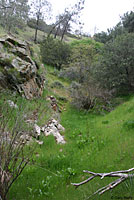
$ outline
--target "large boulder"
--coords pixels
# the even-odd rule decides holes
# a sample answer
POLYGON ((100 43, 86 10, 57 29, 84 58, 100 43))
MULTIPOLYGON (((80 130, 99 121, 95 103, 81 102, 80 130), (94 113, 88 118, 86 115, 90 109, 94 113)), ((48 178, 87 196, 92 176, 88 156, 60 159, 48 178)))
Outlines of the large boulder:
POLYGON ((13 37, 9 36, 5 36, 2 38, 0 38, 0 86, 6 88, 6 87, 13 90, 16 90, 28 99, 32 99, 32 98, 41 96, 43 91, 44 85, 44 77, 40 76, 38 72, 39 67, 36 62, 32 60, 30 48, 28 43, 26 42, 21 41, 13 37))

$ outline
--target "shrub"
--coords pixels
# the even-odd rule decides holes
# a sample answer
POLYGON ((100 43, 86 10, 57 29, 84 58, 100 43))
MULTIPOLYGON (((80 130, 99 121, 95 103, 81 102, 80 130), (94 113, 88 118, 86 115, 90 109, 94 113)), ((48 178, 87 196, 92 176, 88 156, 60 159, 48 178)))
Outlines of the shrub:
POLYGON ((74 82, 73 82, 70 89, 71 90, 72 104, 78 109, 84 109, 88 110, 94 107, 95 105, 95 97, 92 92, 94 92, 94 89, 91 88, 91 86, 87 87, 78 83, 74 82))
POLYGON ((62 42, 59 40, 55 39, 51 37, 46 37, 48 38, 44 38, 43 42, 41 44, 41 48, 40 46, 42 59, 45 64, 51 65, 55 67, 59 70, 60 70, 63 65, 68 63, 70 59, 71 52, 71 48, 70 47, 67 43, 63 42, 62 42))
POLYGON ((101 107, 105 110, 107 110, 106 107, 109 103, 112 95, 111 93, 106 91, 107 90, 102 90, 95 82, 91 77, 90 79, 81 84, 76 82, 73 82, 71 85, 70 89, 72 100, 72 104, 78 109, 83 109, 88 110, 93 109, 96 105, 97 107, 98 110, 100 106, 101 107))
POLYGON ((129 130, 132 129, 134 129, 134 120, 129 120, 123 123, 123 127, 129 130))
POLYGON ((22 114, 22 113, 17 106, 17 108, 11 108, 5 104, 7 104, 6 100, 1 106, 0 104, 0 199, 5 200, 7 199, 7 195, 12 185, 20 175, 26 166, 29 162, 32 154, 33 153, 34 145, 33 146, 29 145, 29 148, 26 148, 27 139, 23 137, 22 132, 23 133, 27 130, 30 135, 30 129, 27 128, 25 123, 25 128, 22 126, 24 126, 24 122, 22 114))
POLYGON ((114 90, 116 94, 117 93, 127 93, 127 94, 134 89, 134 64, 133 66, 134 60, 134 55, 133 57, 134 49, 134 33, 128 33, 117 37, 112 41, 109 42, 105 44, 102 54, 100 57, 99 61, 96 65, 94 72, 95 77, 96 77, 101 84, 103 88, 106 88, 110 90, 114 90))

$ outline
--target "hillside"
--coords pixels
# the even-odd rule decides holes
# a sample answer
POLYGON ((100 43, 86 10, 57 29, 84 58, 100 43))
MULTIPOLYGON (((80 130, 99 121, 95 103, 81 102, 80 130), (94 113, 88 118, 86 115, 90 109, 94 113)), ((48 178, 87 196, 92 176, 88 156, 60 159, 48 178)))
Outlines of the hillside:
MULTIPOLYGON (((67 131, 64 133, 67 144, 63 146, 56 144, 54 138, 50 136, 47 138, 43 138, 44 144, 36 149, 36 154, 34 157, 34 162, 28 166, 14 185, 11 190, 9 196, 12 200, 13 198, 22 199, 64 199, 84 199, 91 195, 94 191, 112 181, 110 178, 102 181, 98 179, 81 187, 76 190, 74 188, 71 184, 71 182, 77 182, 81 181, 87 177, 81 172, 84 170, 90 170, 96 172, 108 172, 123 169, 128 169, 133 167, 133 156, 134 152, 133 147, 134 140, 133 133, 134 123, 133 119, 134 115, 133 108, 134 110, 134 100, 132 96, 131 98, 110 113, 103 115, 83 112, 78 111, 70 106, 69 104, 64 104, 65 110, 60 114, 61 123, 67 131)), ((119 186, 112 191, 105 194, 99 199, 110 199, 115 196, 123 197, 126 196, 133 196, 133 184, 132 180, 128 180, 128 181, 119 186)), ((97 195, 96 199, 100 198, 97 195)))
MULTIPOLYGON (((57 144, 53 136, 45 137, 41 134, 41 141, 43 141, 43 145, 36 145, 35 151, 31 160, 17 180, 12 186, 7 199, 32 200, 42 200, 46 199, 51 200, 81 200, 88 199, 88 197, 98 189, 115 180, 114 178, 108 178, 103 180, 97 179, 76 189, 70 183, 82 181, 88 177, 81 171, 88 170, 96 172, 108 172, 132 168, 134 165, 133 157, 134 153, 133 142, 134 144, 134 137, 133 133, 134 129, 134 100, 133 96, 119 97, 113 100, 120 104, 114 108, 111 112, 102 111, 97 113, 96 110, 89 111, 78 110, 70 104, 71 100, 69 93, 70 82, 65 79, 59 77, 59 71, 52 67, 47 65, 41 65, 40 74, 44 73, 46 78, 45 82, 45 86, 42 97, 30 101, 15 93, 3 90, 0 91, 0 105, 1 111, 0 116, 4 116, 4 125, 7 124, 11 129, 15 124, 15 119, 16 115, 25 115, 29 117, 34 116, 35 112, 37 113, 37 122, 39 126, 45 125, 52 117, 56 118, 65 127, 65 132, 61 133, 65 136, 66 144, 63 145, 57 144), (56 98, 58 106, 61 112, 56 112, 51 108, 50 103, 47 99, 49 95, 56 98), (19 107, 19 111, 9 108, 7 104, 7 100, 12 100, 19 107)), ((130 179, 109 192, 100 197, 97 195, 91 199, 100 199, 104 200, 128 197, 134 197, 133 180, 130 179)), ((31 29, 27 28, 25 33, 20 32, 17 37, 25 39, 29 41, 32 36, 31 29)), ((32 43, 31 44, 38 57, 40 57, 39 46, 32 43)), ((19 121, 25 132, 27 128, 23 122, 19 121)))

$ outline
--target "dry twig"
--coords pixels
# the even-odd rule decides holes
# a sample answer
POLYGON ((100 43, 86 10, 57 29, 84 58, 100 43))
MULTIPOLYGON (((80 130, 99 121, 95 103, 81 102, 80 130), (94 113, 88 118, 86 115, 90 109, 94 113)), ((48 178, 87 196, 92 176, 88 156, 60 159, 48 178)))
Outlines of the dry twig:
POLYGON ((73 185, 77 188, 82 185, 87 183, 96 177, 99 177, 97 176, 101 177, 101 179, 105 178, 106 177, 119 177, 119 178, 105 186, 101 188, 100 188, 88 198, 88 199, 92 196, 96 194, 102 195, 103 194, 107 191, 109 191, 109 190, 114 188, 118 185, 124 181, 129 178, 133 178, 134 176, 134 174, 130 174, 128 173, 134 171, 134 168, 133 168, 126 170, 116 171, 108 173, 97 173, 85 170, 82 172, 87 173, 93 175, 91 176, 87 179, 79 183, 72 183, 72 185, 73 185))
MULTIPOLYGON (((17 113, 10 109, 9 108, 5 103, 2 108, 0 105, 0 109, 1 113, 6 113, 6 115, 3 115, 0 121, 0 200, 5 200, 7 199, 7 195, 12 185, 20 175, 26 166, 29 162, 33 153, 35 147, 33 144, 28 146, 30 147, 26 150, 25 148, 26 146, 26 142, 25 139, 21 139, 21 132, 25 131, 25 127, 24 128, 23 120, 25 113, 21 113, 21 109, 17 111, 17 113), (9 123, 12 119, 12 123, 14 123, 14 126, 10 127, 9 123)), ((26 126, 26 127, 29 131, 29 126, 26 126)))

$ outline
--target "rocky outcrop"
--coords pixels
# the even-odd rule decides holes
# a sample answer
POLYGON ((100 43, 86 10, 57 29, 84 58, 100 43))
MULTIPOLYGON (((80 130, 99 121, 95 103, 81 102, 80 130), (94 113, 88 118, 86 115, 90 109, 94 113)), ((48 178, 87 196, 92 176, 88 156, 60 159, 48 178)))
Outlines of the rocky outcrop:
POLYGON ((36 123, 32 121, 26 120, 26 123, 31 124, 33 128, 32 135, 29 135, 29 133, 24 133, 21 135, 21 139, 23 139, 27 142, 32 140, 32 138, 35 138, 36 142, 40 145, 44 144, 43 143, 43 141, 40 141, 40 136, 43 135, 47 137, 47 136, 52 135, 53 135, 58 145, 59 144, 65 144, 66 142, 63 135, 60 135, 62 134, 60 133, 65 131, 65 129, 57 120, 53 119, 49 120, 47 124, 45 126, 39 127, 36 123))
POLYGON ((61 112, 61 110, 60 110, 58 105, 57 102, 56 98, 53 96, 48 96, 47 99, 50 103, 51 107, 54 111, 61 112))
POLYGON ((45 136, 53 135, 54 136, 57 143, 58 144, 65 144, 66 142, 64 138, 65 137, 61 135, 60 132, 64 132, 65 130, 65 128, 60 124, 59 124, 57 120, 53 119, 49 121, 48 124, 43 127, 42 127, 41 131, 43 132, 45 136))
POLYGON ((38 66, 36 62, 32 60, 30 48, 28 43, 24 42, 21 41, 15 38, 9 36, 5 36, 2 38, 0 38, 0 86, 9 88, 13 90, 16 90, 28 99, 32 99, 32 98, 41 96, 43 91, 44 85, 44 77, 41 77, 38 73, 39 66, 38 66))

